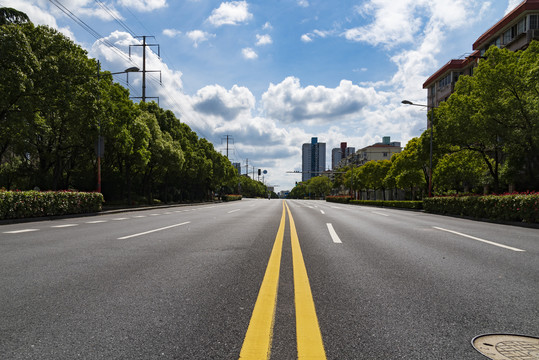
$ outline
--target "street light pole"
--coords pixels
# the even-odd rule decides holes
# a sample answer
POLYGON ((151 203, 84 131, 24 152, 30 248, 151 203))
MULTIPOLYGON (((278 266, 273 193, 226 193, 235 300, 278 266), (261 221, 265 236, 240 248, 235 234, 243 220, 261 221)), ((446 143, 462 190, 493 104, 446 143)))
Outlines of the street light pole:
POLYGON ((427 108, 428 114, 428 119, 430 127, 430 143, 429 166, 429 174, 428 195, 430 197, 432 197, 432 176, 433 172, 432 169, 433 147, 433 117, 434 107, 427 105, 421 104, 417 104, 407 100, 403 100, 401 103, 406 105, 410 105, 423 107, 427 108))
MULTIPOLYGON (((97 192, 100 193, 102 189, 101 184, 101 161, 103 144, 103 140, 101 136, 101 120, 99 114, 99 108, 98 110, 98 132, 97 155, 97 192)), ((98 84, 97 99, 98 105, 100 101, 100 97, 99 84, 101 71, 100 70, 100 62, 98 59, 97 64, 97 76, 98 84)), ((121 72, 110 73, 110 75, 113 75, 125 73, 127 74, 131 72, 139 72, 139 67, 131 67, 121 72)))

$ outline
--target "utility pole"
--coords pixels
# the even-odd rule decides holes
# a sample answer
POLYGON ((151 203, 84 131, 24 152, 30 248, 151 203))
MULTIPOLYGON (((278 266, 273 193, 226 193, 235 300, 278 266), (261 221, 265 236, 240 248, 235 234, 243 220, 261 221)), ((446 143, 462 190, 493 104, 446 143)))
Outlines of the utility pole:
POLYGON ((246 159, 246 166, 245 164, 246 170, 246 175, 249 176, 248 165, 248 159, 246 159))
POLYGON ((222 137, 222 141, 221 144, 226 137, 226 157, 229 158, 229 139, 233 142, 234 140, 232 136, 230 135, 225 135, 222 137))
MULTIPOLYGON (((101 179, 101 155, 102 157, 101 150, 102 139, 101 136, 101 118, 98 114, 98 132, 97 155, 97 193, 101 193, 102 188, 101 179)), ((100 99, 100 92, 99 88, 100 74, 100 63, 98 59, 97 64, 97 78, 98 84, 97 101, 99 107, 100 99)))
POLYGON ((146 47, 157 46, 158 50, 158 55, 160 58, 160 48, 159 44, 150 44, 146 43, 146 38, 154 38, 154 36, 139 36, 136 38, 142 38, 142 44, 130 45, 129 48, 129 55, 131 58, 131 46, 142 46, 143 50, 143 58, 142 79, 142 97, 133 97, 136 98, 140 98, 142 102, 146 102, 146 98, 153 98, 158 99, 159 104, 159 97, 146 97, 146 72, 159 72, 160 76, 160 83, 162 82, 161 71, 159 70, 146 70, 146 47))

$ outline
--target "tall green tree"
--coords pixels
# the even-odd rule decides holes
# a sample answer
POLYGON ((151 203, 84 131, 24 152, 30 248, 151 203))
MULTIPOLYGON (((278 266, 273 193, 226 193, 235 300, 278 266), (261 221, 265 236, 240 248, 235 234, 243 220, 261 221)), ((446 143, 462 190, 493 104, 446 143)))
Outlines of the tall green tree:
POLYGON ((460 191, 469 192, 475 187, 482 187, 485 175, 488 171, 482 158, 477 152, 473 152, 469 150, 464 150, 447 154, 440 159, 434 172, 434 180, 437 185, 438 190, 441 192, 454 190, 458 192, 460 191))
POLYGON ((425 174, 425 161, 422 160, 420 144, 420 138, 412 138, 407 144, 401 153, 392 155, 391 166, 384 180, 386 184, 394 182, 398 189, 410 189, 412 198, 416 198, 416 190, 418 189, 422 190, 426 189, 427 182, 425 174))
POLYGON ((326 196, 331 192, 332 184, 329 178, 325 176, 318 176, 310 179, 309 180, 307 185, 307 189, 310 194, 316 197, 317 196, 322 197, 326 196))
POLYGON ((5 8, 0 8, 0 26, 10 24, 19 24, 17 25, 29 23, 30 21, 29 17, 24 13, 15 9, 11 8, 7 8, 3 7, 5 8))
POLYGON ((472 76, 462 76, 456 84, 455 91, 447 101, 441 104, 435 125, 438 131, 444 134, 443 140, 452 145, 476 152, 481 156, 489 171, 495 192, 500 188, 500 176, 502 165, 513 168, 515 176, 512 180, 523 189, 539 188, 539 110, 539 91, 538 86, 539 74, 539 42, 533 41, 526 50, 517 52, 491 47, 485 54, 486 58, 480 61, 472 76))
MULTIPOLYGON (((170 111, 162 109, 155 103, 134 104, 129 98, 129 91, 114 82, 111 75, 98 69, 98 61, 89 58, 84 50, 63 35, 50 28, 31 24, 22 13, 4 9, 0 12, 0 85, 0 187, 55 189, 76 188, 80 190, 96 190, 98 163, 96 153, 98 137, 105 139, 105 151, 101 158, 102 190, 108 200, 141 201, 144 196, 150 202, 156 197, 163 201, 210 199, 213 192, 225 192, 234 190, 240 181, 230 162, 216 150, 206 139, 202 139, 170 111)), ((265 196, 265 185, 250 184, 254 194, 265 196)))

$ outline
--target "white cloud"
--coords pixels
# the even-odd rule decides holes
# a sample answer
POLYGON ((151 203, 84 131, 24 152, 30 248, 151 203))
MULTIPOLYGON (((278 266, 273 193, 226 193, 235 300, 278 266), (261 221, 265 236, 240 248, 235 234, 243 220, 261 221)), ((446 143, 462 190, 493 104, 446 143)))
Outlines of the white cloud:
POLYGON ((336 30, 318 30, 316 29, 312 31, 312 32, 304 34, 300 37, 303 42, 310 42, 314 41, 315 38, 326 38, 330 36, 332 36, 336 34, 336 30))
POLYGON ((123 6, 128 8, 135 9, 142 12, 151 11, 158 9, 163 8, 167 6, 167 0, 118 0, 118 3, 123 6))
POLYGON ((454 29, 469 25, 478 20, 478 14, 485 5, 484 1, 474 0, 456 0, 452 1, 440 0, 401 0, 397 2, 392 0, 370 0, 356 8, 357 12, 364 17, 371 17, 375 20, 368 25, 351 28, 343 32, 343 36, 348 40, 368 43, 372 45, 382 45, 391 48, 407 43, 411 44, 420 42, 429 29, 434 28, 447 30, 454 29))
POLYGON ((523 0, 508 0, 508 4, 507 8, 505 12, 505 14, 507 14, 519 5, 522 1, 523 0))
POLYGON ((193 47, 197 48, 199 43, 207 41, 211 38, 215 37, 217 35, 198 30, 194 30, 187 33, 187 37, 193 41, 194 42, 193 47))
POLYGON ((298 0, 297 2, 299 6, 304 7, 309 7, 309 3, 308 0, 298 0))
POLYGON ((210 23, 218 27, 224 25, 236 25, 247 22, 252 19, 253 15, 248 11, 248 5, 246 1, 234 1, 230 2, 223 2, 218 8, 213 10, 211 16, 206 20, 210 23))
POLYGON ((255 99, 252 93, 247 88, 234 85, 230 91, 219 85, 207 86, 199 90, 193 98, 193 103, 194 109, 207 115, 211 115, 229 121, 235 120, 240 114, 249 115, 255 104, 255 99))
POLYGON ((254 59, 258 58, 258 54, 251 48, 244 48, 243 50, 242 48, 242 53, 245 59, 254 59))
POLYGON ((273 43, 273 41, 270 35, 261 35, 257 34, 256 36, 257 40, 256 45, 259 46, 268 45, 273 43))
POLYGON ((376 45, 381 43, 390 46, 408 42, 413 42, 415 33, 419 30, 421 23, 421 19, 414 16, 413 7, 409 0, 392 1, 384 0, 371 0, 356 9, 361 15, 374 17, 374 22, 368 25, 352 28, 345 31, 343 34, 347 40, 366 42, 370 44, 376 45))
POLYGON ((307 121, 312 124, 318 124, 358 117, 366 107, 378 105, 384 102, 384 98, 376 93, 373 88, 362 88, 347 80, 342 80, 337 88, 328 88, 324 86, 312 86, 302 87, 298 78, 288 77, 278 85, 270 84, 269 88, 262 96, 262 106, 266 114, 270 118, 290 123, 307 121))
MULTIPOLYGON (((375 46, 381 45, 390 50, 399 47, 389 59, 397 66, 397 70, 390 79, 364 85, 391 89, 395 101, 400 102, 403 98, 424 99, 426 93, 422 88, 424 81, 441 65, 436 57, 443 49, 444 42, 448 33, 452 30, 472 25, 491 4, 476 0, 469 1, 463 0, 448 1, 442 0, 402 0, 398 2, 386 0, 370 0, 356 10, 362 15, 373 17, 373 22, 362 27, 354 28, 342 33, 346 38, 353 41, 366 42, 375 46), (404 43, 408 43, 413 46, 407 48, 404 43)), ((446 58, 442 63, 450 60, 446 58)))
POLYGON ((174 29, 165 29, 161 32, 166 36, 172 38, 176 37, 182 34, 182 32, 178 30, 174 29))
POLYGON ((301 41, 306 42, 304 43, 312 42, 313 40, 310 35, 311 34, 303 34, 301 37, 301 41))
POLYGON ((267 22, 263 25, 262 29, 265 30, 272 30, 273 28, 274 27, 270 24, 272 23, 267 22))

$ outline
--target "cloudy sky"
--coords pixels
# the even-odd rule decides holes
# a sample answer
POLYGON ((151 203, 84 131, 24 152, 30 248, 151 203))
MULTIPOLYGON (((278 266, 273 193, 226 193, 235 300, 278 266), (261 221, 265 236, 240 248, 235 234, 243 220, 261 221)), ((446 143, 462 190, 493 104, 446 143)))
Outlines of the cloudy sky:
MULTIPOLYGON (((427 92, 421 87, 428 77, 452 58, 460 58, 471 52, 473 42, 521 1, 511 0, 273 0, 220 1, 210 0, 0 0, 0 6, 16 8, 27 13, 34 23, 55 27, 89 51, 90 56, 100 60, 104 70, 115 72, 134 66, 142 67, 142 47, 132 47, 129 58, 129 45, 140 44, 140 36, 154 36, 146 40, 153 45, 147 55, 147 70, 161 70, 162 83, 157 72, 148 74, 146 96, 159 98, 160 106, 171 110, 201 136, 212 142, 218 151, 226 152, 225 136, 229 134, 229 158, 234 162, 248 163, 268 172, 264 180, 278 191, 291 189, 302 176, 285 172, 301 169, 301 146, 315 136, 327 146, 327 168, 331 166, 331 149, 343 142, 358 149, 380 141, 384 135, 403 145, 426 129, 426 112, 420 108, 401 105, 403 98, 425 104, 427 92)), ((132 97, 141 97, 141 74, 131 74, 127 85, 123 75, 116 76, 116 80, 130 89, 132 97)))

